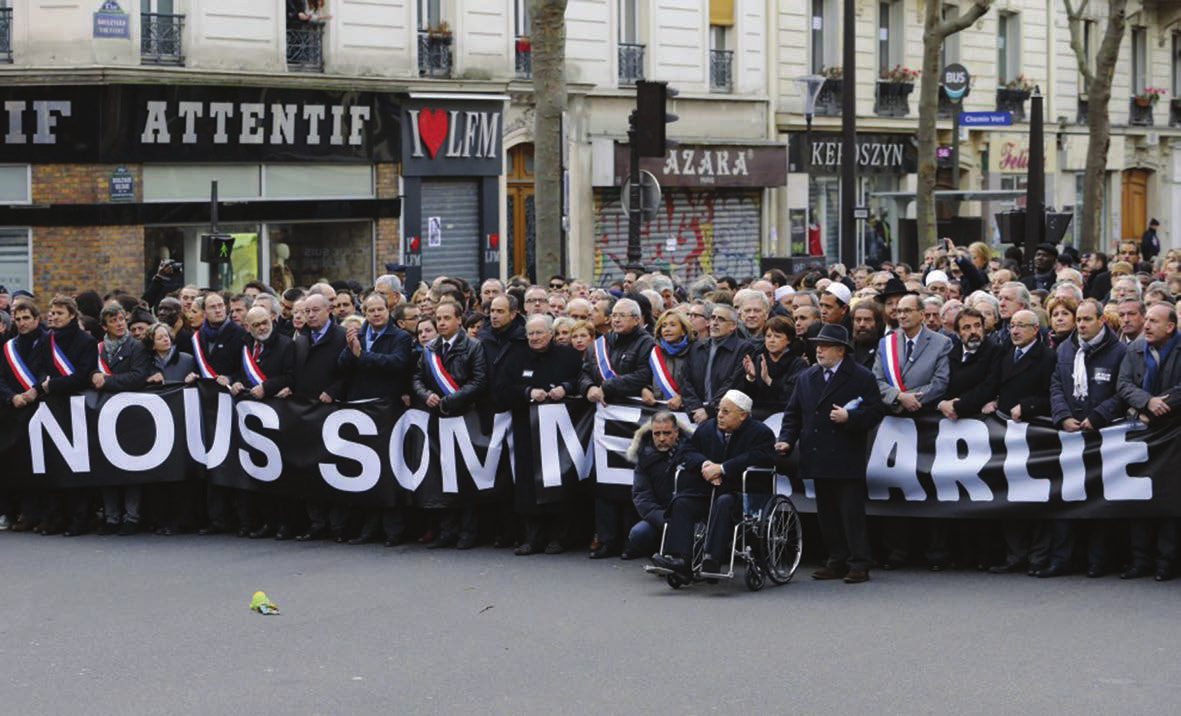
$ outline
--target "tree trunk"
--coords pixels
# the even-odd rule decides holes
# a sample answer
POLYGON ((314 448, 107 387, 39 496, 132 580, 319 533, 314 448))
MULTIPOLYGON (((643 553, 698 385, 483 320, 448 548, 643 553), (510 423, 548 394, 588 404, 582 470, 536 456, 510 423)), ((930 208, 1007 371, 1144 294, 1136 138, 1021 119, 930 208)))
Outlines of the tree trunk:
MULTIPOLYGON (((946 20, 942 19, 943 0, 927 0, 923 39, 923 60, 919 96, 918 155, 918 183, 916 195, 917 238, 920 247, 933 246, 937 239, 934 195, 937 171, 937 142, 936 125, 938 106, 938 92, 941 81, 940 57, 944 41, 949 36, 967 28, 989 10, 994 0, 977 0, 961 14, 946 20)), ((952 169, 958 176, 959 166, 952 169)))
POLYGON ((1088 131, 1089 137, 1085 172, 1081 235, 1081 250, 1101 250, 1104 244, 1099 235, 1102 203, 1111 129, 1109 111, 1112 80, 1127 22, 1126 12, 1127 0, 1109 0, 1109 14, 1104 36, 1097 55, 1094 76, 1088 88, 1088 131))
POLYGON ((534 149, 536 229, 536 281, 543 281, 551 275, 563 273, 566 269, 562 264, 562 118, 567 106, 565 67, 565 13, 568 0, 530 0, 532 27, 532 58, 535 110, 534 149))

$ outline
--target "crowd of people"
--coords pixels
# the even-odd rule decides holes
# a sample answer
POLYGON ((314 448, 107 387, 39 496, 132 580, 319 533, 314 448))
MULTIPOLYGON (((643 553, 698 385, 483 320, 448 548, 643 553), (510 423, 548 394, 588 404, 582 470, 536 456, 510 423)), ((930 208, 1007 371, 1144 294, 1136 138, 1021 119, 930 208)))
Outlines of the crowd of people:
MULTIPOLYGON (((1046 420, 1064 432, 1096 431, 1118 420, 1173 421, 1181 396, 1181 371, 1175 302, 1181 294, 1181 250, 1144 260, 1139 241, 1120 242, 1116 257, 1040 244, 1027 271, 1015 247, 999 257, 983 242, 959 248, 946 238, 925 253, 922 265, 818 266, 793 277, 775 269, 759 277, 699 276, 684 283, 637 266, 604 287, 556 275, 540 286, 520 277, 473 284, 454 276, 406 287, 397 266, 367 287, 348 279, 277 292, 257 281, 234 293, 175 285, 166 261, 141 296, 119 291, 41 298, 0 287, 0 335, 4 340, 0 397, 9 412, 26 410, 47 396, 137 390, 151 383, 215 380, 240 399, 300 397, 325 403, 377 399, 446 416, 575 399, 607 404, 636 400, 659 410, 637 430, 629 456, 636 465, 631 500, 599 491, 593 500, 540 505, 520 480, 494 502, 420 512, 409 504, 374 509, 272 497, 198 482, 60 490, 16 490, 0 485, 0 529, 49 535, 228 532, 247 537, 396 545, 413 539, 431 548, 473 548, 484 537, 521 555, 586 547, 592 559, 654 557, 660 567, 684 571, 691 523, 703 508, 706 485, 732 497, 739 469, 795 450, 803 476, 816 479, 820 529, 829 556, 814 578, 864 582, 872 565, 889 570, 916 563, 938 572, 956 566, 1051 577, 1074 572, 1172 580, 1178 567, 1177 520, 1009 520, 883 519, 865 528, 865 460, 850 430, 862 436, 884 415, 940 414, 950 421, 993 414, 1010 421, 1046 420), (758 411, 786 413, 779 437, 750 417, 758 411), (690 480, 674 490, 673 474, 684 465, 690 480), (661 534, 671 517, 671 539, 660 556, 661 534), (694 431, 678 423, 674 413, 687 414, 694 431)), ((710 538, 712 567, 727 546, 710 538)))

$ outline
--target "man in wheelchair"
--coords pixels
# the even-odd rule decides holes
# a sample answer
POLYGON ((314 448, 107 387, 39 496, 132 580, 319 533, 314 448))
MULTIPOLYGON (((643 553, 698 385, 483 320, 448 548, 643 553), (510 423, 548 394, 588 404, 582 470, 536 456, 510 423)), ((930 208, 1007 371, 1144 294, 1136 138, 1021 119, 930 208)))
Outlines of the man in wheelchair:
POLYGON ((735 521, 740 515, 743 472, 750 467, 773 467, 775 436, 766 425, 750 418, 751 398, 740 391, 730 390, 721 399, 716 417, 699 424, 684 452, 684 470, 667 514, 668 524, 665 539, 665 554, 653 554, 652 561, 655 566, 688 577, 692 576, 692 555, 694 524, 709 515, 712 495, 713 511, 702 568, 703 573, 718 573, 720 559, 729 557, 735 521))

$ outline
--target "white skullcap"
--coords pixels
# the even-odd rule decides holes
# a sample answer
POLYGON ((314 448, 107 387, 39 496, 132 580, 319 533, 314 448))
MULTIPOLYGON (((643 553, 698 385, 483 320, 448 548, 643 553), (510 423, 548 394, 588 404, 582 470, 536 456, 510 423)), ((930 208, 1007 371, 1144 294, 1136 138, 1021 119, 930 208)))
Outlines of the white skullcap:
POLYGON ((950 281, 947 275, 944 271, 936 269, 929 272, 927 275, 924 286, 928 287, 935 283, 941 282, 946 284, 950 281))
POLYGON ((851 291, 843 282, 834 281, 825 288, 825 292, 829 293, 838 299, 842 305, 849 305, 851 298, 851 291))
POLYGON ((779 301, 784 297, 795 293, 794 289, 790 286, 783 286, 778 288, 774 292, 774 300, 779 301))
POLYGON ((740 391, 731 389, 722 396, 722 400, 727 400, 745 412, 750 413, 753 405, 752 399, 746 394, 740 391))

